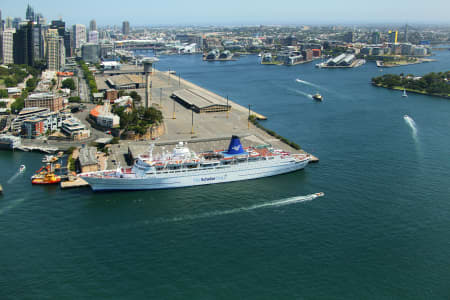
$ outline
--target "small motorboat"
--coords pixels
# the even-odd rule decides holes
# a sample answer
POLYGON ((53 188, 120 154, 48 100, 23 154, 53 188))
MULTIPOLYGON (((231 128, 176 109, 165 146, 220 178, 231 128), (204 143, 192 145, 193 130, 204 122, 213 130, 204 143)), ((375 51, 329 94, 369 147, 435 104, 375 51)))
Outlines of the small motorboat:
POLYGON ((321 95, 318 93, 317 93, 313 95, 312 98, 318 101, 322 101, 323 99, 322 95, 321 95))
POLYGON ((26 170, 26 166, 25 165, 21 165, 19 169, 19 172, 22 173, 26 170))

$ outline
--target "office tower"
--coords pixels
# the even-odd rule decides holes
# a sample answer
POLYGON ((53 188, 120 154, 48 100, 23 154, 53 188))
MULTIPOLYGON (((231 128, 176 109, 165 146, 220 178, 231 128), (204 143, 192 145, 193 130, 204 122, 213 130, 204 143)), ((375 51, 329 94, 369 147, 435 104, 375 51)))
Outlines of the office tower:
POLYGON ((46 36, 47 54, 47 67, 49 70, 58 71, 64 66, 65 62, 64 38, 60 36, 57 29, 48 29, 46 36))
POLYGON ((8 28, 13 28, 13 20, 12 18, 8 16, 5 21, 5 29, 8 28))
POLYGON ((372 44, 380 44, 381 40, 381 36, 380 32, 376 31, 378 32, 373 32, 372 35, 372 44))
POLYGON ((351 30, 350 32, 345 33, 344 37, 344 41, 348 43, 353 43, 354 41, 354 34, 351 30))
POLYGON ((408 41, 408 24, 405 24, 404 37, 404 42, 407 43, 408 41))
POLYGON ((389 38, 389 42, 394 44, 397 43, 398 35, 398 31, 391 31, 391 29, 388 33, 389 38))
POLYGON ((26 19, 29 21, 33 21, 34 23, 35 19, 35 14, 33 8, 29 5, 28 4, 26 11, 26 19))
POLYGON ((96 43, 96 44, 98 43, 99 35, 98 31, 90 31, 88 35, 89 38, 88 39, 89 43, 96 43))
POLYGON ((90 22, 89 29, 91 31, 97 31, 97 25, 95 20, 91 20, 90 22))
POLYGON ((122 25, 122 33, 125 35, 129 35, 130 31, 130 25, 128 21, 124 21, 122 25))
POLYGON ((12 27, 16 29, 17 31, 19 28, 19 24, 21 23, 22 19, 17 17, 13 19, 12 23, 12 27))
POLYGON ((26 24, 22 25, 13 35, 13 48, 14 64, 24 64, 32 66, 34 63, 33 32, 33 22, 30 21, 26 24))
POLYGON ((14 63, 13 50, 13 36, 16 30, 13 28, 7 28, 1 33, 0 37, 0 41, 1 45, 0 49, 2 61, 3 64, 12 64, 14 63))
POLYGON ((82 45, 82 44, 86 43, 86 26, 81 24, 75 24, 77 25, 73 25, 73 47, 76 49, 80 49, 82 45))
POLYGON ((66 30, 64 33, 64 45, 66 53, 65 56, 67 57, 71 57, 72 55, 73 43, 73 39, 72 34, 71 32, 66 30))

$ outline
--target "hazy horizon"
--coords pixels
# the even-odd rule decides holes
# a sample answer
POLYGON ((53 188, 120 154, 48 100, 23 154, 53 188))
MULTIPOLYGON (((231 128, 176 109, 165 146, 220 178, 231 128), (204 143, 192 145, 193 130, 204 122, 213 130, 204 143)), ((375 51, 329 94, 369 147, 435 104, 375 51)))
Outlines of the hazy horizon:
POLYGON ((98 26, 119 25, 125 20, 129 21, 131 26, 198 26, 281 25, 360 25, 412 24, 439 25, 450 24, 447 13, 450 9, 450 2, 433 0, 427 2, 411 1, 394 1, 381 0, 375 3, 363 3, 355 0, 351 0, 344 3, 337 3, 330 0, 321 1, 320 6, 313 3, 302 3, 292 0, 282 0, 275 5, 267 0, 262 0, 255 3, 242 3, 236 0, 229 0, 226 4, 202 0, 195 0, 188 2, 177 0, 168 1, 163 3, 150 3, 142 0, 134 1, 132 5, 123 5, 124 1, 90 1, 82 0, 70 2, 55 6, 53 1, 46 0, 40 1, 28 1, 18 0, 1 5, 3 20, 8 16, 25 18, 26 7, 29 3, 34 9, 35 13, 42 13, 47 22, 61 18, 69 24, 88 24, 90 20, 95 19, 98 26))

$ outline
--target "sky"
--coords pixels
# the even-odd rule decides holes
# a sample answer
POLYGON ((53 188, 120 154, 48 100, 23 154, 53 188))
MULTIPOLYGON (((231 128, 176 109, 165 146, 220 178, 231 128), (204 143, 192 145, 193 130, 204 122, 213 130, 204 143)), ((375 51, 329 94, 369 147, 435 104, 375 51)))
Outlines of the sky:
POLYGON ((124 20, 128 20, 131 26, 152 25, 252 25, 286 24, 299 25, 332 24, 355 24, 384 23, 388 22, 399 24, 405 23, 416 24, 422 23, 435 24, 450 24, 450 0, 374 0, 370 1, 358 0, 323 0, 319 1, 309 0, 260 0, 256 1, 234 0, 161 0, 157 1, 141 0, 120 1, 116 0, 59 0, 0 0, 0 7, 3 19, 7 16, 25 18, 26 7, 29 3, 36 12, 41 12, 47 21, 61 18, 69 24, 89 24, 90 19, 95 19, 98 26, 109 25, 120 25, 124 20))

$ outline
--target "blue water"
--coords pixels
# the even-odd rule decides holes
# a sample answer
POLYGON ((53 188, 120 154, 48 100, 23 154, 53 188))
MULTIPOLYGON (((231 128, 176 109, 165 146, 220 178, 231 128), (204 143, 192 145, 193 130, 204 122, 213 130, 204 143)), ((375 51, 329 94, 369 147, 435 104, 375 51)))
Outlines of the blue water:
POLYGON ((370 63, 356 69, 338 70, 315 69, 313 63, 291 67, 258 65, 256 56, 242 57, 236 62, 203 62, 200 56, 163 56, 156 67, 162 70, 172 69, 186 79, 210 89, 243 105, 251 104, 255 110, 269 117, 264 125, 291 139, 321 159, 319 164, 309 166, 303 171, 277 177, 227 184, 173 190, 93 194, 88 188, 61 191, 56 187, 32 187, 28 178, 40 167, 40 154, 0 151, 0 181, 6 193, 0 199, 0 299, 78 299, 82 298, 121 299, 151 298, 164 299, 280 299, 448 299, 450 276, 450 203, 449 150, 450 100, 412 94, 403 99, 400 92, 370 86, 371 77, 390 72, 419 74, 450 70, 450 51, 443 51, 436 54, 437 62, 380 70, 370 63), (326 197, 309 200, 301 196, 323 191, 326 197), (308 96, 317 92, 324 96, 323 103, 317 103, 308 96), (28 165, 26 174, 15 176, 21 163, 28 165), (415 127, 403 118, 406 113, 414 120, 415 127))

